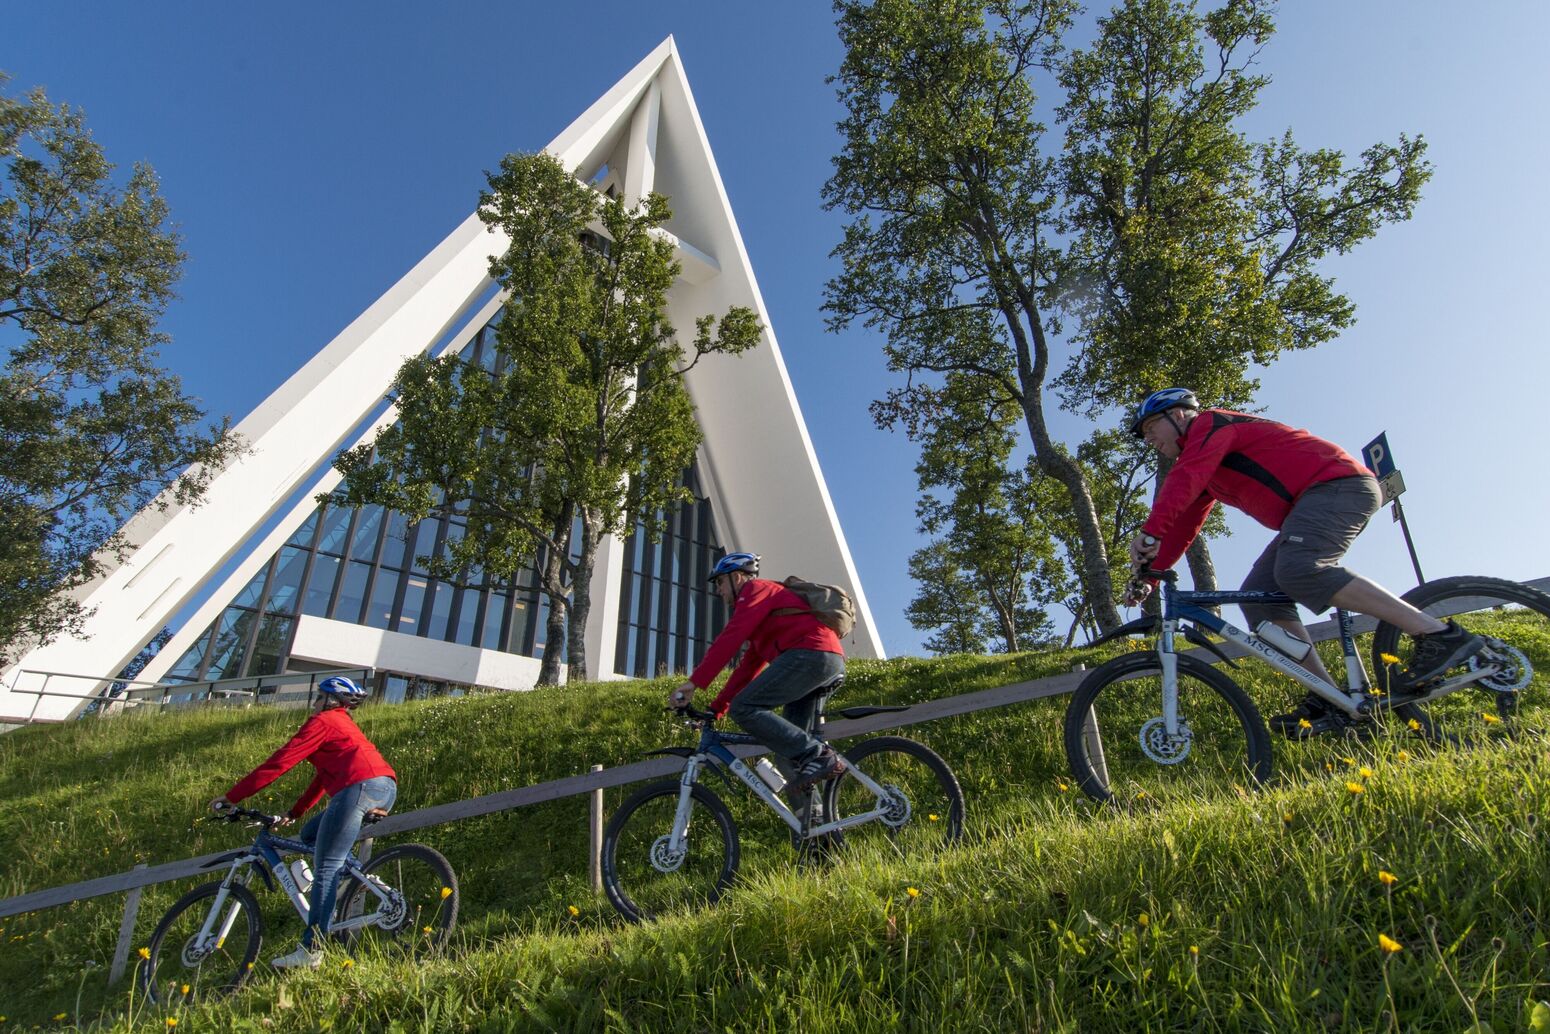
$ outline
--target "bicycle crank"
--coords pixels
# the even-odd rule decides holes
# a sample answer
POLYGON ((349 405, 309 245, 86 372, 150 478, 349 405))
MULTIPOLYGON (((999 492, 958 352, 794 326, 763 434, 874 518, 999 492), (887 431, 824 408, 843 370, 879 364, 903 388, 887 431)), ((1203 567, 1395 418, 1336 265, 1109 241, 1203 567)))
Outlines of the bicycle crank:
POLYGON ((1160 716, 1145 722, 1140 731, 1139 740, 1143 753, 1151 760, 1159 764, 1168 765, 1178 764, 1187 758, 1192 747, 1193 733, 1183 719, 1178 720, 1178 733, 1171 735, 1166 730, 1165 720, 1160 716))

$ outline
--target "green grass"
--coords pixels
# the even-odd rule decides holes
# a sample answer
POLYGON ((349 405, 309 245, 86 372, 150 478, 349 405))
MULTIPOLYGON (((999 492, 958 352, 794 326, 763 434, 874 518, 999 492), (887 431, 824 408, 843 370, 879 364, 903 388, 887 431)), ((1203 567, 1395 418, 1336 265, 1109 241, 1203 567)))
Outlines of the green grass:
MULTIPOLYGON (((931 745, 957 769, 969 807, 966 843, 927 857, 855 850, 824 871, 796 867, 782 826, 713 781, 744 824, 744 877, 720 907, 628 928, 587 889, 584 797, 405 835, 440 848, 459 871, 464 901, 459 933, 446 957, 415 967, 333 953, 319 974, 261 976, 231 1000, 172 1014, 147 1008, 128 988, 103 986, 124 900, 118 895, 0 921, 0 1026, 70 1027, 201 1030, 660 1030, 664 1031, 1337 1030, 1464 1031, 1479 1019, 1502 1031, 1524 1029, 1533 1002, 1550 997, 1544 816, 1550 773, 1543 678, 1537 678, 1515 738, 1480 718, 1483 696, 1461 694, 1433 711, 1452 730, 1471 733, 1471 747, 1435 749, 1398 734, 1363 743, 1276 744, 1277 780, 1262 793, 1213 786, 1163 805, 1095 809, 1067 786, 1060 736, 1063 697, 905 729, 931 745), (1391 956, 1377 946, 1380 932, 1405 945, 1391 956)), ((299 722, 296 712, 212 711, 21 730, 0 739, 0 896, 233 846, 249 833, 191 822, 206 802, 273 749, 299 722)), ((361 723, 401 774, 400 811, 627 762, 687 735, 656 711, 671 680, 581 686, 362 710, 361 723)), ((938 698, 1100 663, 1104 652, 852 663, 842 704, 938 698)), ((1510 639, 1550 672, 1550 629, 1542 619, 1501 614, 1472 623, 1510 639)), ((1292 701, 1294 688, 1257 664, 1233 672, 1268 715, 1292 701)), ((147 890, 135 943, 145 944, 158 916, 192 882, 147 890)), ((288 949, 298 925, 273 911, 263 957, 288 949)), ((305 783, 297 771, 258 798, 278 811, 305 783)), ((630 789, 608 794, 610 811, 630 789)))

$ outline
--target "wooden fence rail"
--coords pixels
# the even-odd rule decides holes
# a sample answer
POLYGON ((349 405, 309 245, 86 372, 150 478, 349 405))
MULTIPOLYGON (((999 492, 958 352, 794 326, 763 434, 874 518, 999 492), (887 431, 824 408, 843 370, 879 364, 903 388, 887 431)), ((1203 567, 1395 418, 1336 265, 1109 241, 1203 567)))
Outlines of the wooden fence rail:
MULTIPOLYGON (((665 757, 599 770, 394 815, 368 828, 362 835, 377 838, 576 796, 676 773, 682 769, 682 759, 665 757)), ((919 703, 905 710, 825 723, 828 737, 837 740, 1017 704, 1072 692, 1088 672, 1076 671, 919 703)), ((198 875, 219 858, 231 854, 229 849, 197 857, 141 868, 0 900, 0 918, 198 875)), ((1464 613, 1496 605, 1493 597, 1454 600, 1448 614, 1464 613)), ((1316 642, 1334 638, 1339 634, 1332 619, 1308 626, 1316 642)), ((1232 659, 1249 653, 1226 642, 1217 645, 1232 659)), ((1522 583, 1542 591, 1550 591, 1550 576, 1522 583)), ((1375 623, 1369 618, 1357 618, 1357 632, 1371 631, 1375 623)), ((746 756, 764 752, 758 747, 739 747, 735 753, 746 756)), ((1200 648, 1184 652, 1201 654, 1203 660, 1216 660, 1200 648)))

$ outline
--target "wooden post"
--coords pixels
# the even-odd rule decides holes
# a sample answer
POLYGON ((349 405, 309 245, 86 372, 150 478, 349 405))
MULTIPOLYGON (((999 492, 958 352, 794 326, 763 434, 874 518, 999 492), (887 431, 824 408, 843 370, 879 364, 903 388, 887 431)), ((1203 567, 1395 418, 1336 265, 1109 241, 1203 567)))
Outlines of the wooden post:
MULTIPOLYGON (((123 975, 126 967, 138 913, 143 887, 135 887, 127 892, 125 907, 114 955, 109 972, 109 987, 117 983, 123 975)), ((143 870, 148 866, 144 863, 134 865, 134 870, 143 870)))
MULTIPOLYGON (((602 893, 602 844, 604 800, 602 788, 593 789, 590 797, 589 820, 589 881, 594 894, 602 893)), ((603 765, 592 765, 590 771, 596 773, 603 771, 603 765)))

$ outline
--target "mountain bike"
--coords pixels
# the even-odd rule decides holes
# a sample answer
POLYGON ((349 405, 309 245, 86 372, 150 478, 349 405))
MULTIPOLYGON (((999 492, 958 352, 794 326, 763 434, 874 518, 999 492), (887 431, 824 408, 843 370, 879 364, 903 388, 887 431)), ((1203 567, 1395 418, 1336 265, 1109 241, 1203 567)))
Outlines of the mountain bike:
MULTIPOLYGON (((289 852, 311 856, 312 845, 271 832, 283 818, 232 805, 211 821, 241 822, 261 827, 252 845, 212 859, 204 868, 229 867, 223 879, 196 887, 173 904, 155 928, 139 978, 149 1000, 164 1003, 214 997, 238 988, 252 972, 263 939, 264 925, 258 901, 250 886, 256 874, 271 891, 279 887, 305 925, 309 915, 309 897, 281 856, 289 852)), ((458 884, 451 866, 441 854, 423 844, 391 846, 362 863, 352 854, 345 862, 329 935, 355 950, 410 954, 428 953, 444 946, 456 922, 459 902, 458 884)))
MULTIPOLYGON (((700 735, 697 747, 667 747, 649 753, 681 756, 686 760, 682 775, 648 784, 630 797, 609 820, 602 842, 603 883, 609 900, 625 918, 639 923, 677 909, 712 905, 732 883, 740 863, 739 830, 728 806, 701 779, 713 770, 731 787, 733 775, 789 827, 798 851, 825 854, 841 840, 852 846, 868 826, 895 850, 931 849, 961 838, 964 810, 963 793, 947 762, 923 744, 903 737, 886 736, 863 740, 842 753, 849 768, 841 776, 804 793, 794 809, 779 798, 781 777, 764 757, 749 767, 728 748, 739 745, 764 746, 748 734, 717 732, 715 714, 686 707, 679 712, 700 735)), ((839 683, 838 678, 814 691, 819 698, 810 731, 823 742, 826 702, 839 683)), ((835 712, 848 719, 907 709, 893 706, 852 706, 835 712)))
MULTIPOLYGON (((1432 741, 1441 737, 1423 705, 1470 687, 1490 693, 1501 716, 1513 714, 1534 670, 1524 652, 1495 638, 1457 674, 1443 675, 1418 686, 1401 686, 1388 675, 1400 668, 1408 653, 1407 636, 1392 625, 1379 623, 1372 639, 1373 670, 1381 674, 1375 684, 1356 649, 1353 614, 1335 609, 1346 681, 1343 687, 1331 685, 1297 662, 1298 643, 1289 636, 1267 639, 1281 629, 1259 633, 1244 631, 1205 608, 1231 603, 1291 604, 1285 594, 1241 591, 1195 592, 1176 590, 1177 572, 1146 570, 1140 575, 1158 580, 1160 614, 1128 623, 1096 641, 1157 632, 1156 648, 1120 655, 1090 672, 1075 692, 1064 715, 1064 744, 1073 777, 1084 793, 1098 801, 1135 801, 1189 788, 1203 779, 1238 785, 1262 783, 1271 776, 1273 764, 1270 732, 1252 700, 1228 674, 1204 660, 1174 650, 1177 635, 1237 667, 1202 630, 1208 630, 1260 658, 1326 701, 1343 720, 1342 730, 1363 735, 1383 724, 1396 723, 1432 741)), ((1403 595, 1407 603, 1433 613, 1459 613, 1465 603, 1521 605, 1550 617, 1550 596, 1518 583, 1493 578, 1461 577, 1425 583, 1403 595)))

